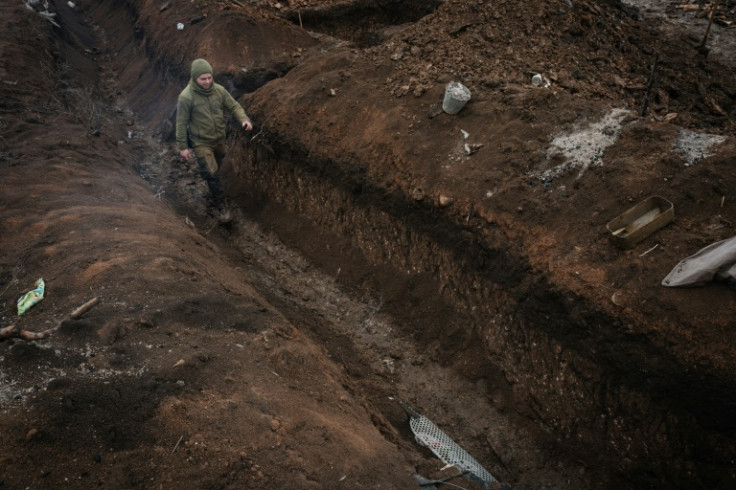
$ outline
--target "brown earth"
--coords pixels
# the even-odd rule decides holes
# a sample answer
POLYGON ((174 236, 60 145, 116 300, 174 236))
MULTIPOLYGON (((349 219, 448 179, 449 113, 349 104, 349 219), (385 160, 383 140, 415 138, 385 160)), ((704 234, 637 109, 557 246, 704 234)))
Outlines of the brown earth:
MULTIPOLYGON (((732 488, 736 483, 735 292, 723 283, 684 289, 663 288, 660 283, 679 260, 734 233, 736 80, 733 76, 734 2, 723 1, 710 43, 700 48, 707 19, 669 4, 661 17, 616 1, 469 2, 216 0, 49 2, 51 21, 22 1, 1 4, 0 77, 0 324, 39 332, 62 323, 48 339, 0 339, 0 488, 418 488, 413 473, 434 479, 459 475, 415 441, 399 398, 432 420, 498 479, 514 488, 732 488), (238 218, 230 227, 217 226, 196 171, 176 156, 171 143, 173 109, 193 58, 202 56, 214 64, 217 80, 239 98, 256 125, 251 134, 230 131, 223 178, 238 218), (653 194, 673 202, 676 220, 626 251, 612 243, 605 223, 653 194), (446 82, 461 81, 473 98, 456 116, 441 111, 446 82), (45 299, 18 318, 15 301, 42 276, 47 284, 45 299), (80 318, 68 319, 71 310, 97 296, 101 302, 80 318), (686 146, 696 134, 718 142, 703 148, 686 146), (532 86, 534 72, 548 77, 549 87, 532 86)), ((467 479, 455 478, 441 487, 481 488, 467 479)))

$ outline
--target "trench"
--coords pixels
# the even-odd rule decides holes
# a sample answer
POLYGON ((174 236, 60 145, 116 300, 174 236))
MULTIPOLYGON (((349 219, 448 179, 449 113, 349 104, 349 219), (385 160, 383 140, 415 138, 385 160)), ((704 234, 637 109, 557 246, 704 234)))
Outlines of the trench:
POLYGON ((523 258, 506 249, 493 233, 455 223, 434 208, 415 204, 409 197, 369 188, 341 172, 331 176, 325 169, 342 167, 341 162, 311 162, 304 152, 284 142, 283 136, 238 158, 236 167, 241 184, 237 194, 255 197, 239 202, 249 215, 328 271, 347 257, 338 258, 341 250, 359 254, 363 269, 356 275, 342 278, 346 286, 370 290, 375 295, 392 294, 381 287, 388 277, 402 277, 406 293, 385 301, 384 307, 419 348, 433 353, 437 362, 472 377, 457 360, 458 351, 471 356, 482 355, 489 371, 503 372, 503 381, 488 379, 489 385, 508 384, 511 407, 555 434, 567 449, 584 447, 612 458, 608 464, 616 479, 636 487, 668 484, 680 488, 716 483, 728 478, 728 454, 733 454, 731 406, 703 400, 727 400, 732 384, 690 371, 676 359, 644 339, 627 333, 627 326, 586 301, 547 283, 544 277, 532 274, 523 258), (288 215, 289 226, 271 225, 288 215), (304 233, 311 237, 308 248, 303 242, 304 233), (319 250, 331 250, 329 258, 319 250), (726 449, 719 456, 714 448, 726 449))
MULTIPOLYGON (((593 475, 605 478, 605 487, 710 487, 731 479, 730 461, 736 456, 734 407, 724 402, 736 388, 731 382, 689 370, 666 352, 631 333, 621 321, 567 291, 558 290, 541 275, 533 273, 521 252, 506 249, 499 226, 469 215, 464 223, 435 207, 418 202, 397 191, 373 185, 344 161, 319 161, 287 135, 272 134, 244 148, 230 145, 234 174, 229 191, 245 215, 296 250, 342 286, 370 298, 398 329, 394 341, 411 351, 427 355, 421 369, 462 386, 471 402, 457 401, 449 406, 460 411, 463 402, 471 409, 493 411, 482 418, 508 417, 506 429, 530 420, 537 432, 528 443, 548 441, 546 458, 555 459, 554 452, 564 448, 593 475), (457 373, 462 383, 447 373, 457 373)), ((334 354, 345 359, 352 351, 349 343, 333 341, 340 320, 331 321, 332 327, 320 330, 317 312, 277 294, 274 281, 264 275, 260 280, 262 287, 272 286, 271 298, 279 301, 295 325, 306 328, 334 354)), ((146 47, 140 51, 152 80, 182 80, 182 64, 167 64, 142 30, 120 37, 146 47)), ((274 66, 247 80, 231 80, 231 85, 244 93, 288 72, 288 66, 274 66)), ((358 378, 375 368, 358 354, 349 369, 358 378)), ((513 468, 513 456, 496 446, 494 464, 513 468)), ((342 18, 334 13, 319 21, 325 32, 334 31, 329 22, 340 23, 342 18)), ((316 19, 303 13, 302 22, 316 19)), ((131 7, 125 15, 136 16, 131 7)), ((107 9, 123 8, 111 3, 107 9)), ((340 311, 322 310, 322 315, 340 311)), ((375 391, 388 394, 387 387, 375 391)))
POLYGON ((288 9, 283 14, 284 18, 293 23, 311 31, 322 33, 333 37, 349 41, 362 48, 374 46, 384 41, 393 33, 400 30, 402 26, 416 22, 436 9, 443 2, 435 0, 430 1, 392 0, 381 2, 369 1, 339 2, 327 8, 323 7, 299 9, 288 9))

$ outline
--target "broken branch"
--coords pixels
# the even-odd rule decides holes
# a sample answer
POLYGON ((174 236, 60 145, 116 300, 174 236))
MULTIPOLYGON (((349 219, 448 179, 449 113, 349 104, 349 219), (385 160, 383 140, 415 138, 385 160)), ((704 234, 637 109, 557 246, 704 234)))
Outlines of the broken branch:
POLYGON ((16 324, 11 324, 7 326, 0 328, 0 339, 4 338, 8 338, 16 336, 20 329, 16 324))
POLYGON ((721 0, 716 0, 714 4, 712 4, 709 14, 709 21, 705 33, 704 37, 699 47, 704 48, 707 42, 715 15, 716 11, 721 3, 721 0))
POLYGON ((99 297, 95 297, 82 305, 73 311, 70 315, 70 319, 77 319, 92 308, 98 304, 100 300, 99 297))
POLYGON ((640 114, 641 117, 644 117, 646 113, 654 82, 655 78, 656 70, 659 59, 659 54, 657 53, 654 60, 652 65, 649 79, 647 84, 641 109, 640 114))
MULTIPOLYGON (((65 320, 62 320, 55 326, 39 332, 34 332, 22 329, 16 324, 11 324, 5 327, 0 328, 0 339, 16 338, 20 338, 24 340, 40 340, 48 337, 60 328, 65 320)), ((95 297, 74 310, 69 316, 69 319, 78 319, 85 313, 98 304, 100 300, 99 297, 95 297)))

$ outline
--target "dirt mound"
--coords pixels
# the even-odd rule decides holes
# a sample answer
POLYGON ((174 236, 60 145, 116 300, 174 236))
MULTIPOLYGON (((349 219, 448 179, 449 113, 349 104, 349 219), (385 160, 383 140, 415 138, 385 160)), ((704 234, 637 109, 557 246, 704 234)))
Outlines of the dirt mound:
POLYGON ((22 5, 2 6, 2 16, 9 20, 0 49, 9 58, 3 73, 2 256, 3 327, 11 323, 36 332, 67 318, 71 310, 93 296, 102 301, 79 320, 65 320, 51 338, 39 342, 1 341, 2 473, 0 482, 4 488, 72 486, 122 488, 158 486, 297 488, 325 488, 343 481, 355 487, 412 486, 411 467, 376 426, 389 426, 373 408, 352 402, 349 380, 338 366, 326 359, 320 348, 299 333, 245 280, 243 268, 203 235, 213 227, 209 216, 177 216, 169 202, 138 174, 160 155, 126 111, 114 108, 102 93, 83 84, 96 81, 98 63, 77 64, 67 72, 55 72, 79 48, 78 57, 92 56, 78 46, 64 44, 64 31, 54 33, 45 19, 30 14, 22 5), (31 277, 43 276, 47 285, 45 298, 22 317, 15 316, 15 299, 31 277))

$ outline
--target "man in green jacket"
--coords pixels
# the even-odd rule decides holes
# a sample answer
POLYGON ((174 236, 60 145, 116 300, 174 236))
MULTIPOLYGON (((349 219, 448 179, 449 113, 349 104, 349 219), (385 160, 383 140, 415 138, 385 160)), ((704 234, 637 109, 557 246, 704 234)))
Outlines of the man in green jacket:
POLYGON ((213 81, 213 69, 205 59, 196 59, 192 62, 190 82, 178 96, 176 124, 176 144, 181 156, 188 161, 195 155, 197 159, 202 177, 207 182, 213 203, 220 212, 219 220, 223 223, 231 221, 232 217, 225 204, 224 194, 220 180, 217 174, 225 154, 225 141, 226 133, 225 110, 233 115, 246 132, 252 130, 252 123, 242 107, 227 91, 224 87, 213 81), (189 141, 193 145, 193 150, 189 148, 189 141))

